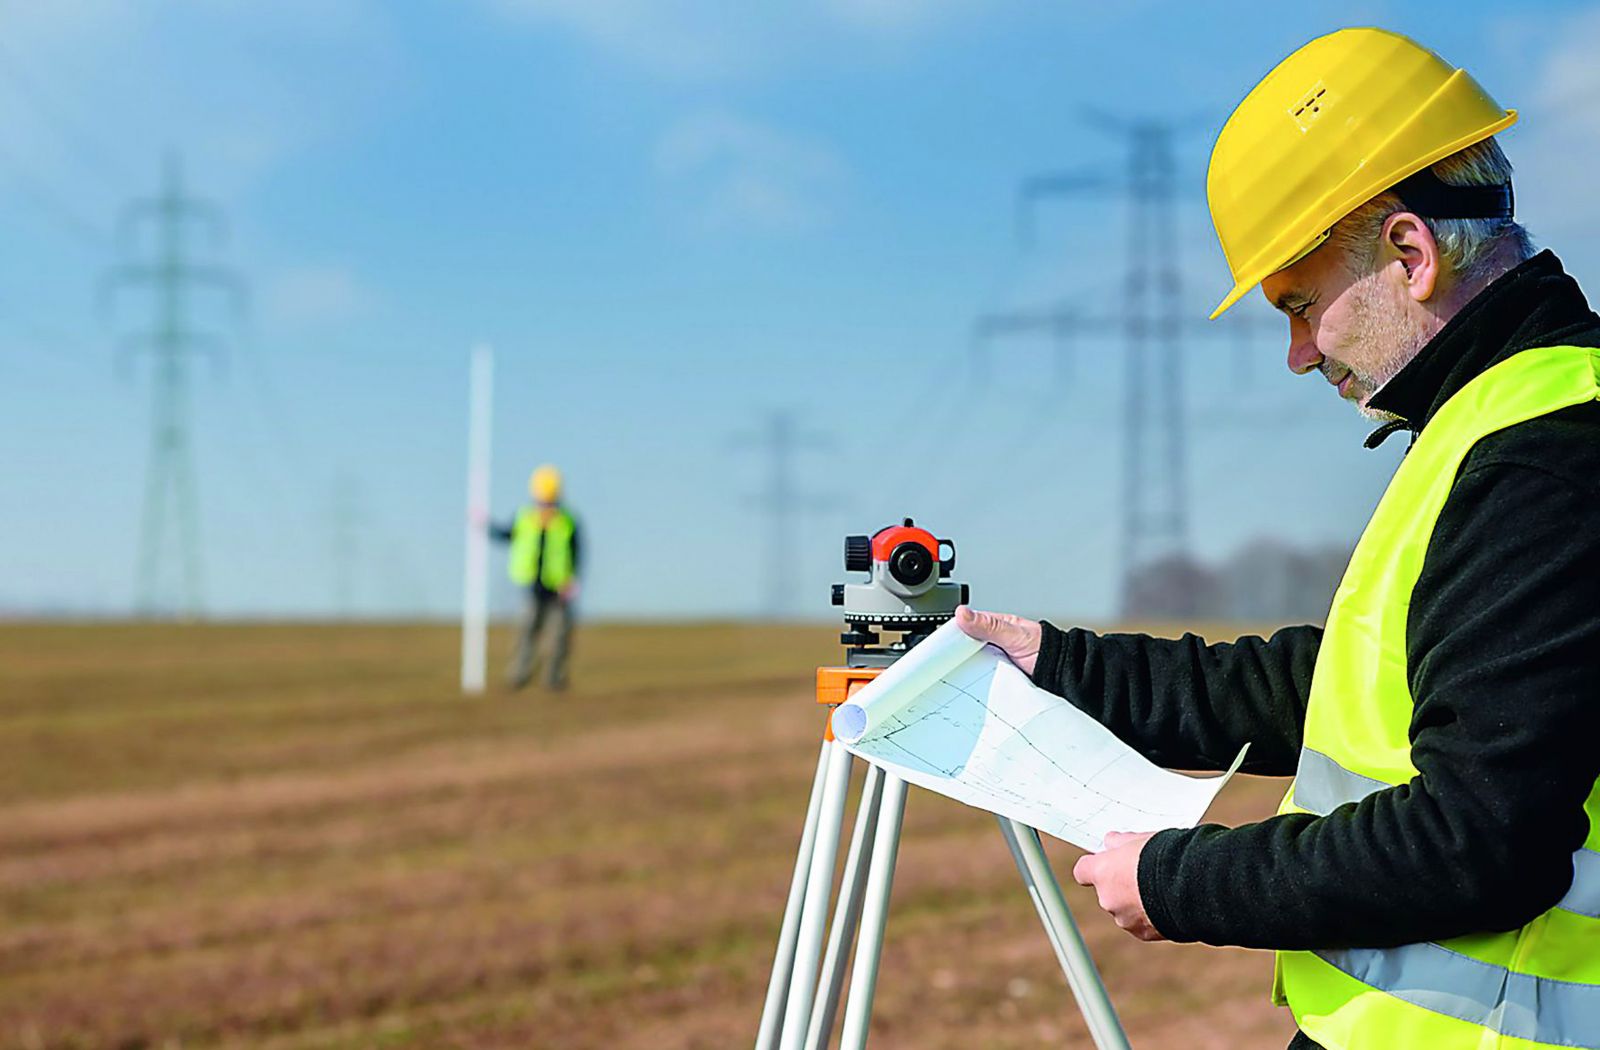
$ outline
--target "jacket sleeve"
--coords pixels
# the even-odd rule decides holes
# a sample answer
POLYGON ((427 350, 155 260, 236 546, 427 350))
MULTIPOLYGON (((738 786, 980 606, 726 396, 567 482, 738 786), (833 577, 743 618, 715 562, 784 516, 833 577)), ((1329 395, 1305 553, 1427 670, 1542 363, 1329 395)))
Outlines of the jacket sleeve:
POLYGON ((487 527, 490 538, 498 542, 510 542, 513 537, 515 523, 504 525, 491 521, 487 527))
POLYGON ((1291 775, 1296 765, 1312 671, 1321 637, 1321 628, 1306 626, 1281 629, 1270 638, 1244 637, 1235 642, 1209 645, 1192 633, 1175 640, 1132 634, 1099 635, 1079 629, 1063 631, 1046 622, 1033 679, 1037 685, 1066 698, 1153 761, 1172 768, 1214 771, 1227 768, 1246 741, 1251 744, 1243 769, 1248 772, 1272 775, 1291 775))
POLYGON ((1321 816, 1285 815, 1231 830, 1215 826, 1161 832, 1147 843, 1139 862, 1139 888, 1153 925, 1171 939, 1278 949, 1379 947, 1520 927, 1555 904, 1571 885, 1573 852, 1587 837, 1586 799, 1600 770, 1600 619, 1600 529, 1593 492, 1532 467, 1495 465, 1462 474, 1438 521, 1412 597, 1406 657, 1414 710, 1409 732, 1417 777, 1321 816))

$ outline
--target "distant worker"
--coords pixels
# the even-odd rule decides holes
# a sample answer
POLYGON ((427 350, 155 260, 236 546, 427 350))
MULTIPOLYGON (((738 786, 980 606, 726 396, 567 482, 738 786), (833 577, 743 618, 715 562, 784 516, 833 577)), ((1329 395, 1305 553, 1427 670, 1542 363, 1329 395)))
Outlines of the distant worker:
MULTIPOLYGON (((1377 29, 1346 29, 1307 43, 1253 87, 1219 134, 1208 171, 1208 203, 1235 284, 1216 314, 1257 286, 1288 321, 1287 366, 1298 375, 1320 374, 1349 403, 1381 424, 1367 445, 1404 431, 1411 444, 1360 538, 1323 627, 1298 626, 1225 644, 1070 630, 1002 614, 957 611, 962 629, 1007 651, 1025 671, 1164 766, 1220 769, 1249 741, 1245 771, 1295 778, 1276 816, 1255 823, 1108 836, 1105 850, 1079 859, 1073 874, 1134 937, 1278 950, 1274 1000, 1289 1007, 1300 1030, 1291 1046, 1351 1050, 1600 1047, 1600 342, 1600 320, 1553 253, 1535 251, 1514 216, 1510 166, 1494 136, 1516 120, 1465 73, 1407 38, 1377 29)), ((1301 470, 1318 472, 1326 454, 1302 436, 1301 470)), ((1560 162, 1581 168, 1596 157, 1580 153, 1560 162)))
POLYGON ((489 523, 491 537, 510 544, 508 574, 512 582, 526 591, 523 615, 520 619, 516 647, 506 673, 506 685, 519 690, 533 678, 543 655, 543 685, 553 690, 565 689, 576 602, 580 589, 580 529, 573 515, 562 504, 562 475, 556 467, 546 464, 534 470, 528 486, 535 505, 522 508, 509 528, 489 523), (547 641, 547 652, 540 654, 541 643, 547 641))

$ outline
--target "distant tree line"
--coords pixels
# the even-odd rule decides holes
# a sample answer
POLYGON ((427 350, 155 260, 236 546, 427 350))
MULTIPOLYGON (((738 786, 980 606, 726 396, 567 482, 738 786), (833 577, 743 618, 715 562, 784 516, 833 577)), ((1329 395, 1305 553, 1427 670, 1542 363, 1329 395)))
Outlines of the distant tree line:
POLYGON ((1126 591, 1126 618, 1134 620, 1181 620, 1202 619, 1281 623, 1322 623, 1353 548, 1341 543, 1305 548, 1297 547, 1279 539, 1263 537, 1249 541, 1221 563, 1206 563, 1190 555, 1174 554, 1148 563, 1131 574, 1126 591))

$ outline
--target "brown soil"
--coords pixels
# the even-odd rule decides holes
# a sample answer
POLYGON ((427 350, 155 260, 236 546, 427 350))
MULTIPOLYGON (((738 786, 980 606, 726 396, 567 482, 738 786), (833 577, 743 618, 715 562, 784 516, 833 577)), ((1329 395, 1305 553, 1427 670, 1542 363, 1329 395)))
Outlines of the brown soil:
MULTIPOLYGON (((582 633, 573 691, 460 698, 454 684, 456 632, 444 626, 9 626, 0 632, 0 1045, 17 1048, 431 1047, 679 1050, 749 1046, 753 1039, 815 758, 821 716, 810 695, 811 668, 838 655, 827 628, 603 626, 582 633)), ((1090 1045, 991 817, 912 789, 871 1041, 876 1050, 1090 1045)), ((1069 884, 1068 895, 1137 1047, 1280 1047, 1292 1029, 1266 1001, 1271 959, 1262 953, 1135 943, 1115 929, 1084 890, 1069 884)), ((1238 821, 1269 812, 1281 784, 1243 779, 1224 792, 1219 816, 1238 821)), ((1057 842, 1051 852, 1064 879, 1075 852, 1057 842)))

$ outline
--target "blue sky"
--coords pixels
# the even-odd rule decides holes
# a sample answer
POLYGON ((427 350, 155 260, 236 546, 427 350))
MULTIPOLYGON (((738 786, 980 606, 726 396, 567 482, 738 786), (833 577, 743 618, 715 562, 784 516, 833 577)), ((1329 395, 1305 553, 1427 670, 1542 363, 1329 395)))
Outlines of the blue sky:
MULTIPOLYGON (((135 295, 108 318, 96 307, 99 277, 117 258, 111 234, 123 203, 155 188, 163 151, 180 151, 190 185, 229 215, 229 239, 217 257, 249 281, 252 305, 242 326, 210 300, 196 304, 195 320, 235 337, 222 367, 196 363, 194 424, 209 609, 218 615, 311 615, 332 609, 336 505, 359 523, 353 605, 361 613, 453 612, 459 601, 467 348, 482 338, 498 348, 494 504, 509 515, 535 462, 560 462, 594 554, 585 604, 593 615, 741 615, 759 608, 768 556, 764 521, 747 498, 761 489, 763 458, 737 438, 784 408, 827 439, 797 458, 797 480, 820 501, 793 536, 794 611, 824 614, 842 536, 910 514, 956 540, 978 604, 1056 616, 1107 617, 1114 607, 1121 353, 1115 340, 1084 338, 1063 384, 1042 341, 1005 342, 985 383, 968 375, 968 331, 979 312, 1073 301, 1089 309, 1113 299, 1124 263, 1121 208, 1107 201, 1051 204, 1032 250, 1018 246, 1011 219, 1018 180, 1039 171, 1122 161, 1118 143, 1081 119, 1087 108, 1193 122, 1180 144, 1184 196, 1176 239, 1189 311, 1202 317, 1228 284, 1203 208, 1205 152, 1233 104, 1274 63, 1309 37, 1351 23, 1408 31, 1469 70, 1524 120, 1506 136, 1524 221, 1582 277, 1600 265, 1600 207, 1584 183, 1600 124, 1600 11, 1584 4, 1372 3, 1327 7, 1234 3, 1019 4, 964 0, 827 0, 739 5, 693 0, 469 0, 398 3, 330 0, 10 3, 0 12, 0 429, 7 486, 0 504, 0 608, 117 612, 131 603, 150 392, 145 366, 117 368, 116 339, 145 322, 135 295)), ((1277 333, 1253 337, 1242 356, 1224 339, 1187 347, 1192 516, 1198 551, 1215 557, 1264 532, 1311 543, 1354 539, 1399 452, 1360 450, 1364 427, 1321 383, 1287 374, 1277 333)))

